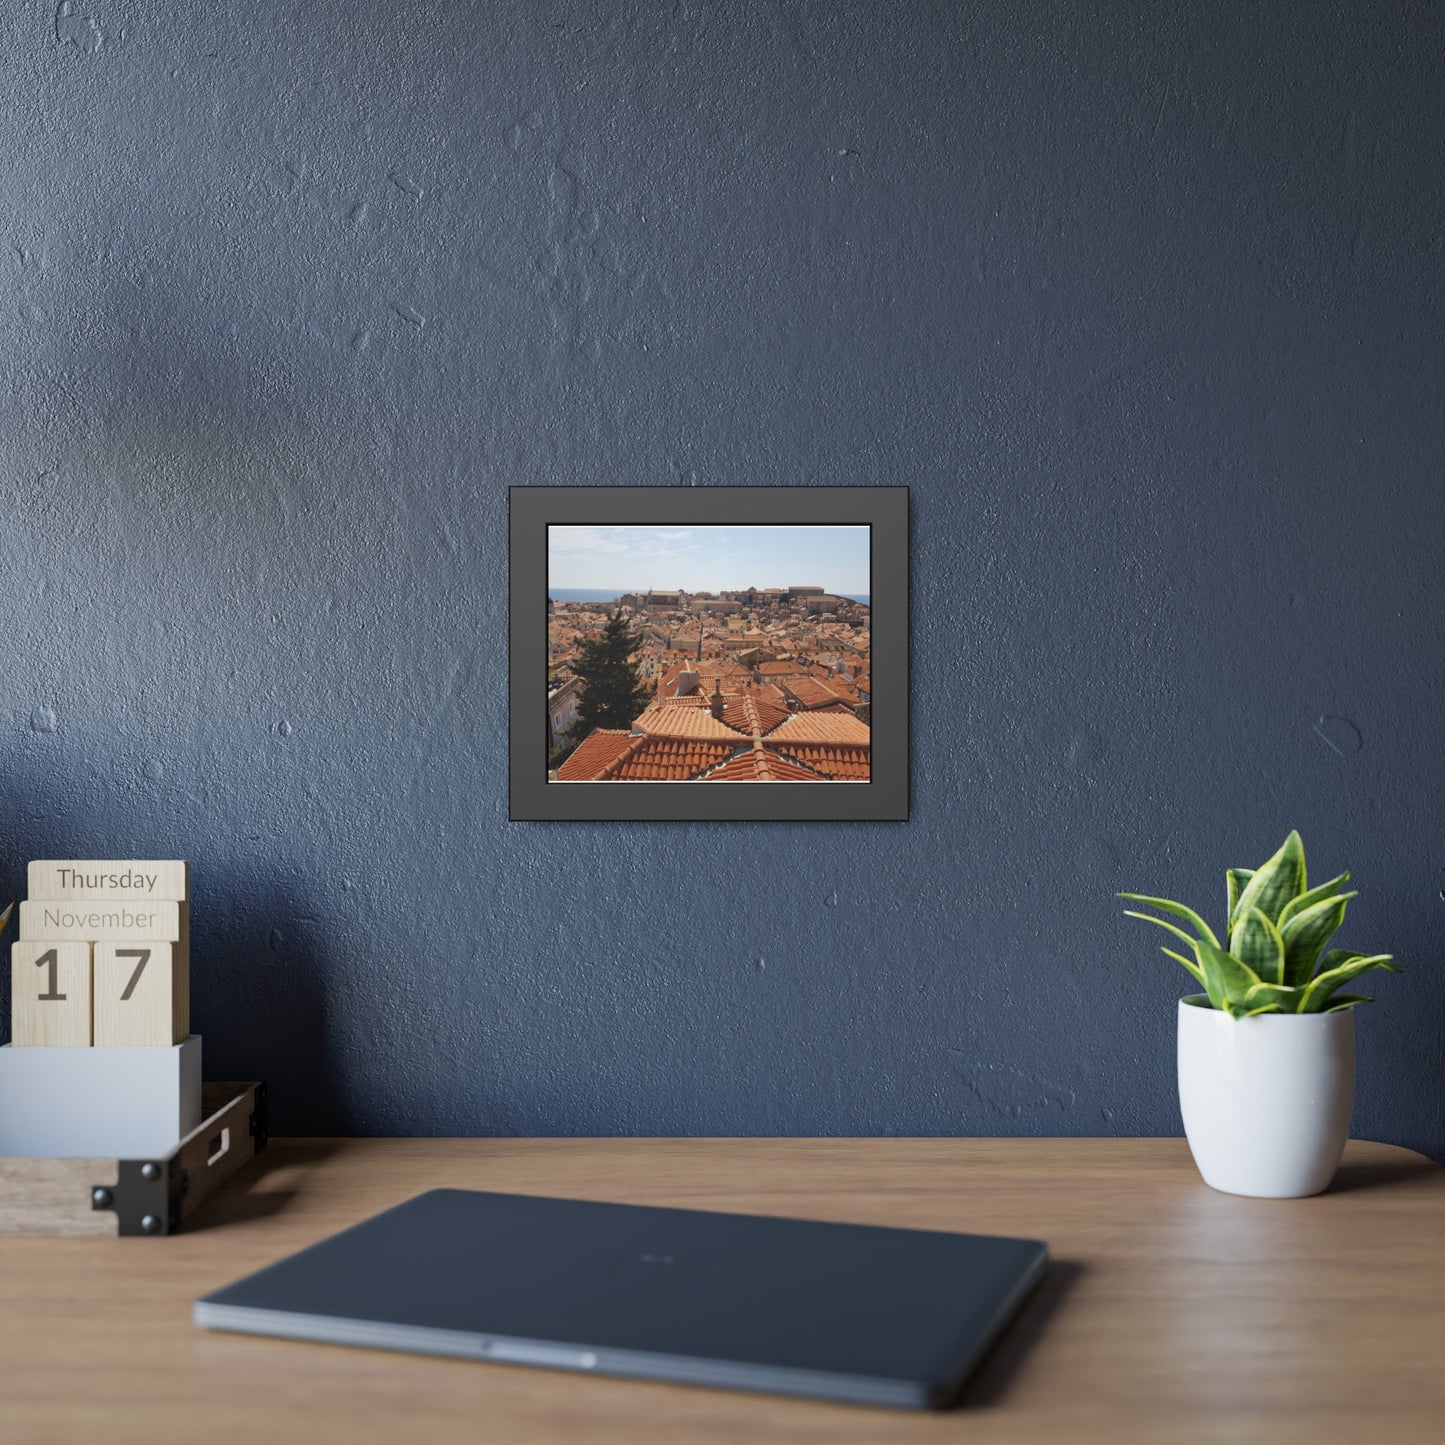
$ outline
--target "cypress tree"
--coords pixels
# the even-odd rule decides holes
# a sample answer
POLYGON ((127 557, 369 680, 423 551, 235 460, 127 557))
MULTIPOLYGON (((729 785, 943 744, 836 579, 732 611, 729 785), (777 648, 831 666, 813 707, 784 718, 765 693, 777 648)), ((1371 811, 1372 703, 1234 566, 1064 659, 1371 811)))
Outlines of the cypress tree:
POLYGON ((642 682, 634 656, 642 644, 642 638, 632 631, 619 606, 609 619, 600 638, 585 642, 573 671, 583 684, 577 715, 567 734, 580 741, 597 728, 626 729, 651 701, 651 690, 642 682))

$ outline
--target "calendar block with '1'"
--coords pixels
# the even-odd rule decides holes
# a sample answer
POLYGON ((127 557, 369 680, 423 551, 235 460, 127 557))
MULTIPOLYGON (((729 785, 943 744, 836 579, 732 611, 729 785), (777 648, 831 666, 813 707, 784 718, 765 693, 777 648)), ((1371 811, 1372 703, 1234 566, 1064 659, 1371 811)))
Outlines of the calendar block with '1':
POLYGON ((16 1046, 86 1047, 92 1044, 92 946, 88 942, 23 939, 14 943, 11 950, 12 1020, 12 1043, 16 1046))

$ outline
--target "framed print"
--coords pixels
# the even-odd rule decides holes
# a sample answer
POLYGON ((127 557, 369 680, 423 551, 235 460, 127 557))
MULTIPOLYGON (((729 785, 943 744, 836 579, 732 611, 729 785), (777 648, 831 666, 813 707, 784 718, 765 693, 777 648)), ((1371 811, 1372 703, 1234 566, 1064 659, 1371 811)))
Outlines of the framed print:
POLYGON ((510 815, 513 820, 905 820, 908 815, 908 495, 907 487, 513 487, 510 494, 510 815))

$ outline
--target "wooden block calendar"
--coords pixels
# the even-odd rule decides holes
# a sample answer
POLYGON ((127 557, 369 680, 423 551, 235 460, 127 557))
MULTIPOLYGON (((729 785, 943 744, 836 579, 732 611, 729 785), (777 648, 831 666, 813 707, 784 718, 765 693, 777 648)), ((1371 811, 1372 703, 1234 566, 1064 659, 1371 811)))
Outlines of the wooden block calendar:
POLYGON ((189 877, 186 862, 175 860, 39 860, 28 865, 29 897, 20 904, 19 938, 11 950, 12 1040, 0 1047, 0 1234, 172 1234, 208 1194, 266 1143, 264 1084, 202 1085, 201 1037, 189 1033, 189 877))
POLYGON ((12 947, 12 1043, 17 1046, 171 1047, 189 1035, 189 913, 187 864, 178 860, 38 860, 29 864, 30 897, 20 903, 19 939, 12 947))

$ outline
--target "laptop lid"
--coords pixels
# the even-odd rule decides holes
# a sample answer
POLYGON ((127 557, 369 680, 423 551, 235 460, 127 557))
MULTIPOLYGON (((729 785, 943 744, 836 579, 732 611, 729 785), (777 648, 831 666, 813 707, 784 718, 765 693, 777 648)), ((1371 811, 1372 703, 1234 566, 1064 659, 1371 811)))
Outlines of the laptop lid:
POLYGON ((457 1190, 435 1189, 196 1301, 193 1320, 209 1328, 903 1407, 945 1404, 1044 1270, 1048 1253, 1043 1243, 1017 1239, 457 1190))

